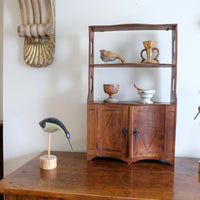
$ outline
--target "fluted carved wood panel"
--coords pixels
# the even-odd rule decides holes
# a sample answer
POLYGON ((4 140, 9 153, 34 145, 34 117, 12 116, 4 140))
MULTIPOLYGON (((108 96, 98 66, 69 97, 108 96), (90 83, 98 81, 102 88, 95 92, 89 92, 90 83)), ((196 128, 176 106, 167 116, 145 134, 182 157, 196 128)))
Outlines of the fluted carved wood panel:
POLYGON ((54 58, 55 50, 55 0, 18 0, 19 5, 21 13, 21 18, 22 24, 18 26, 18 34, 20 37, 24 37, 24 59, 27 64, 33 67, 44 67, 49 65, 53 62, 54 58))

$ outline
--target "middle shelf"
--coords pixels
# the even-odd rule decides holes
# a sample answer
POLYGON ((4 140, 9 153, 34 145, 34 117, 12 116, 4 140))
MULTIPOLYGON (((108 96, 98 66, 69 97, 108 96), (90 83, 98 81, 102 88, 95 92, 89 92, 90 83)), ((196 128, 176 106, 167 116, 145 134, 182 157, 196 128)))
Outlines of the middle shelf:
POLYGON ((102 68, 100 67, 105 68, 110 68, 108 67, 113 68, 114 67, 118 68, 116 67, 123 68, 127 67, 136 68, 173 68, 177 65, 173 64, 169 64, 163 63, 158 64, 146 63, 115 63, 109 64, 111 63, 107 63, 103 64, 92 64, 88 65, 92 68, 96 68, 97 67, 102 68))
POLYGON ((144 104, 137 101, 124 101, 114 102, 116 103, 112 102, 106 103, 102 101, 88 101, 88 104, 94 104, 109 105, 122 105, 137 106, 154 106, 167 105, 165 106, 175 105, 175 102, 153 102, 153 104, 144 104))
MULTIPOLYGON (((172 81, 171 77, 173 77, 173 70, 176 68, 172 65, 165 65, 170 67, 152 67, 148 68, 149 64, 143 65, 148 67, 120 67, 121 66, 115 68, 113 64, 111 68, 110 65, 106 65, 106 67, 95 67, 90 69, 93 73, 92 77, 89 81, 91 90, 93 91, 93 101, 101 101, 109 97, 104 91, 103 84, 119 84, 119 89, 118 93, 112 96, 120 101, 139 101, 140 97, 137 91, 134 87, 134 83, 138 85, 144 89, 156 90, 152 100, 158 102, 171 102, 172 92, 174 91, 175 84, 172 81), (173 87, 173 91, 172 90, 173 87)), ((131 65, 134 66, 140 66, 138 65, 131 65)), ((120 65, 123 66, 125 65, 120 65)))

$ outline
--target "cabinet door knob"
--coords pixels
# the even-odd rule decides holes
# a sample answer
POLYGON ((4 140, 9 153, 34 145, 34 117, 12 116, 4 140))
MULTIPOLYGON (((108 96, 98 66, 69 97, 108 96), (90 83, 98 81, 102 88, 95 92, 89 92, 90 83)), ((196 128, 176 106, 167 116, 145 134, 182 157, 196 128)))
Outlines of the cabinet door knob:
POLYGON ((137 129, 136 127, 133 132, 133 133, 136 137, 139 133, 140 134, 138 130, 137 129))
POLYGON ((128 132, 126 128, 123 128, 122 133, 124 134, 124 138, 126 136, 128 132))

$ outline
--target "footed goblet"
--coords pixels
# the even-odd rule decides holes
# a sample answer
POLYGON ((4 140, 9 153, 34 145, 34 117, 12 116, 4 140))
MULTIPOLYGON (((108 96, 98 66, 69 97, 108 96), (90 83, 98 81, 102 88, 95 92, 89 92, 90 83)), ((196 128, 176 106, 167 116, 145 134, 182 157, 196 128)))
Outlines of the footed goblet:
POLYGON ((113 94, 114 94, 118 93, 119 87, 119 85, 117 84, 105 84, 103 85, 104 91, 105 93, 109 94, 109 98, 105 99, 104 102, 118 102, 118 100, 114 98, 112 98, 113 94))

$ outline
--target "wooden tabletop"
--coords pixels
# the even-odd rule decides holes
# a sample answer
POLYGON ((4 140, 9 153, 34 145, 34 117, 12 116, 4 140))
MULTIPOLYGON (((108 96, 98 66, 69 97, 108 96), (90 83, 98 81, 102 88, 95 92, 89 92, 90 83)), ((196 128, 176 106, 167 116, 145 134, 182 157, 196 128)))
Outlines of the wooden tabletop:
MULTIPOLYGON (((94 200, 103 199, 108 200, 115 199, 119 200, 126 199, 135 199, 139 200, 144 199, 156 199, 169 200, 173 199, 182 200, 200 200, 200 176, 198 172, 198 163, 199 159, 189 158, 176 158, 174 166, 166 164, 153 162, 139 162, 129 165, 120 161, 104 159, 98 159, 91 161, 86 161, 86 153, 54 152, 52 153, 57 156, 58 161, 56 169, 48 171, 49 170, 41 170, 39 164, 39 155, 35 158, 8 176, 0 181, 0 192, 12 195, 20 195, 42 197, 49 197, 58 199, 81 199, 94 200)), ((44 151, 41 155, 45 155, 44 151)))

